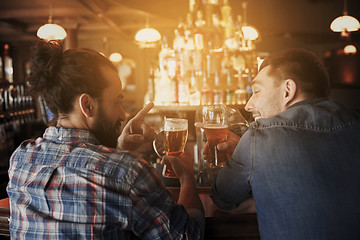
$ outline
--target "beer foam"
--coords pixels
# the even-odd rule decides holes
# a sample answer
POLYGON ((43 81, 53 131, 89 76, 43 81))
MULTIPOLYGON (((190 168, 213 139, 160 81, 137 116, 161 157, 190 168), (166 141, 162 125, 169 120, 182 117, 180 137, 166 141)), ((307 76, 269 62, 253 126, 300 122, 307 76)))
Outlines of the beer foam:
POLYGON ((188 128, 188 123, 187 119, 170 118, 166 118, 165 120, 164 129, 166 131, 180 131, 187 130, 188 128))
POLYGON ((202 127, 204 128, 211 129, 221 129, 228 128, 228 125, 214 124, 206 124, 202 127))

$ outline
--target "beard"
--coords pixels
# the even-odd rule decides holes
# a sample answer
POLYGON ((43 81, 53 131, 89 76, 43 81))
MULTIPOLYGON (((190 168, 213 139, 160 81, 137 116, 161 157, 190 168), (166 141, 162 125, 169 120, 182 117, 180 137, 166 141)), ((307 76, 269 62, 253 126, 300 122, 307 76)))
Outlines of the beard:
POLYGON ((121 121, 116 121, 115 126, 112 126, 112 124, 105 116, 102 110, 100 109, 99 108, 98 116, 94 123, 94 125, 91 131, 95 136, 96 138, 100 143, 102 145, 112 148, 116 148, 117 144, 117 140, 120 134, 119 135, 118 129, 120 129, 121 125, 121 121))

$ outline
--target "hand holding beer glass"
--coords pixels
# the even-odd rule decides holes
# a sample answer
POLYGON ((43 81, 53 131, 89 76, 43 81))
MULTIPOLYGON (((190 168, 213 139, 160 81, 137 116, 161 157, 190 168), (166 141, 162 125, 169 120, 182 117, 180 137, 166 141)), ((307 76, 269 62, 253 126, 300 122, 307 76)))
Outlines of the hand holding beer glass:
POLYGON ((209 146, 209 159, 207 159, 208 163, 208 167, 212 168, 221 167, 224 165, 227 159, 227 151, 219 151, 216 145, 227 140, 228 125, 227 110, 225 105, 211 105, 209 106, 203 106, 202 111, 203 123, 203 127, 209 146))
MULTIPOLYGON (((166 118, 165 116, 164 121, 164 146, 166 155, 175 156, 180 156, 184 151, 187 139, 188 133, 188 119, 170 118, 166 118)), ((165 164, 163 170, 162 174, 164 177, 175 178, 177 177, 173 170, 171 165, 165 164)))

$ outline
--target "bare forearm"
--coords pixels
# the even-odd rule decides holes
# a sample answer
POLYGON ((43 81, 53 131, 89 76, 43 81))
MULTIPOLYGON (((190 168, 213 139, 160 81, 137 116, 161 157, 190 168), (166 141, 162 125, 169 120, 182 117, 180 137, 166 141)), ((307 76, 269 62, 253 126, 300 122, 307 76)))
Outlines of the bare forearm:
POLYGON ((195 184, 195 180, 186 180, 188 181, 184 181, 181 183, 181 187, 179 195, 178 203, 183 205, 186 209, 197 209, 203 212, 204 212, 203 206, 198 194, 195 184))

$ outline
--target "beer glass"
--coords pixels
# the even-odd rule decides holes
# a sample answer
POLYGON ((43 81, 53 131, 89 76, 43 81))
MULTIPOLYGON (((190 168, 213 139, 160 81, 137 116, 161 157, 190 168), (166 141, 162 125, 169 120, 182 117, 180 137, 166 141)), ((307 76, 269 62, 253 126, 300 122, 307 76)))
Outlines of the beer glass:
POLYGON ((222 167, 225 163, 227 159, 227 151, 221 151, 217 150, 217 144, 224 142, 227 140, 228 123, 227 112, 226 106, 222 104, 218 105, 203 106, 202 111, 203 123, 203 127, 209 146, 209 159, 207 159, 207 163, 210 168, 222 167))
MULTIPOLYGON (((187 139, 188 133, 188 120, 186 119, 172 118, 168 118, 164 117, 164 149, 166 155, 177 156, 181 155, 184 151, 187 139)), ((162 174, 164 177, 175 178, 177 177, 170 165, 165 164, 163 170, 162 174)))

